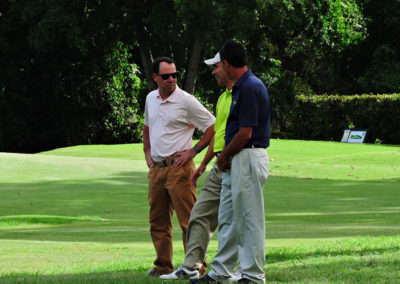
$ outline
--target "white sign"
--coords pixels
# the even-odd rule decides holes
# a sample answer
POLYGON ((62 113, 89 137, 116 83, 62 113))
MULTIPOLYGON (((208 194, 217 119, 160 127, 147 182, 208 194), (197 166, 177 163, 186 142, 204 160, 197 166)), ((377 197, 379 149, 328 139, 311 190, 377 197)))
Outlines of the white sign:
POLYGON ((341 142, 348 142, 348 141, 350 134, 351 130, 350 129, 346 129, 345 131, 344 129, 344 132, 341 142))
POLYGON ((350 136, 348 140, 348 143, 363 143, 364 140, 366 135, 367 130, 353 130, 350 132, 350 136))
POLYGON ((354 143, 363 143, 367 132, 367 130, 358 129, 360 130, 354 129, 355 130, 346 129, 344 132, 341 142, 354 143))

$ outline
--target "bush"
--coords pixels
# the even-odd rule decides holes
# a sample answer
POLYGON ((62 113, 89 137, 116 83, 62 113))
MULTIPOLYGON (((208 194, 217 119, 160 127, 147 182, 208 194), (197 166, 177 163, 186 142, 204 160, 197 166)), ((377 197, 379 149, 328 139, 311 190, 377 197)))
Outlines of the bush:
POLYGON ((335 95, 306 96, 302 95, 297 96, 295 102, 291 115, 292 138, 310 140, 325 140, 340 141, 343 134, 343 130, 347 128, 355 128, 368 129, 367 136, 367 142, 383 141, 381 143, 392 144, 400 144, 400 94, 386 95, 353 95, 349 96, 335 95))

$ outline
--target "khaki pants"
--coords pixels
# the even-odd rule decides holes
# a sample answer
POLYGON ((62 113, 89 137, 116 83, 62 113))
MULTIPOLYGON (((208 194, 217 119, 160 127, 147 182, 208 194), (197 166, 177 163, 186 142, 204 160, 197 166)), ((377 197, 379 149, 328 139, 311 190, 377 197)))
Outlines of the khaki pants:
POLYGON ((265 216, 264 209, 263 190, 268 174, 269 161, 266 150, 261 148, 250 148, 242 150, 233 157, 230 170, 223 173, 222 182, 221 198, 218 219, 219 224, 218 247, 218 252, 215 256, 211 265, 212 269, 208 275, 215 280, 224 283, 229 283, 238 259, 239 258, 242 275, 243 277, 256 283, 265 283, 264 264, 265 266, 265 216))
POLYGON ((148 198, 150 206, 150 212, 149 216, 150 222, 150 232, 157 256, 154 262, 155 268, 161 273, 169 273, 174 270, 172 259, 173 254, 172 249, 172 226, 171 221, 174 209, 176 212, 178 220, 183 233, 182 237, 184 246, 186 248, 186 233, 189 219, 192 208, 196 201, 196 189, 191 183, 190 178, 194 170, 194 164, 191 160, 185 166, 180 168, 172 165, 164 167, 151 167, 148 175, 149 183, 149 191, 148 198))
POLYGON ((218 225, 218 212, 220 200, 221 184, 221 172, 215 163, 214 164, 205 181, 204 186, 197 201, 192 210, 187 231, 187 244, 184 265, 198 270, 202 273, 206 270, 207 266, 205 262, 205 257, 208 245, 211 237, 218 225))

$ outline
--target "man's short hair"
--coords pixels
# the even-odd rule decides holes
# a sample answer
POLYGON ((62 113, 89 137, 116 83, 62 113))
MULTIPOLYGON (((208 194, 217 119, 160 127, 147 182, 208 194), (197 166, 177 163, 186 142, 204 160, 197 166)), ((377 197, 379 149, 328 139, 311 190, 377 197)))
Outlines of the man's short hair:
POLYGON ((223 46, 220 48, 219 52, 221 59, 221 60, 225 60, 234 67, 237 68, 247 65, 246 55, 244 47, 239 43, 233 40, 232 40, 225 42, 223 46))
POLYGON ((168 57, 159 57, 155 59, 152 64, 152 69, 153 73, 159 74, 159 66, 161 62, 165 62, 167 63, 176 65, 174 60, 172 58, 168 57))

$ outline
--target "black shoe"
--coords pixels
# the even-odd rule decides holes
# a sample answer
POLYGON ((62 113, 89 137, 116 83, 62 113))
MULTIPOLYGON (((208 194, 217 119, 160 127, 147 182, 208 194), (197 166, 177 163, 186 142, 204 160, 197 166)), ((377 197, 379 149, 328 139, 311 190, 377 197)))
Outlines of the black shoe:
POLYGON ((246 278, 242 278, 238 280, 238 283, 256 283, 246 278))
POLYGON ((213 279, 210 276, 209 277, 207 273, 204 277, 197 279, 192 279, 191 278, 190 283, 220 283, 213 279))

